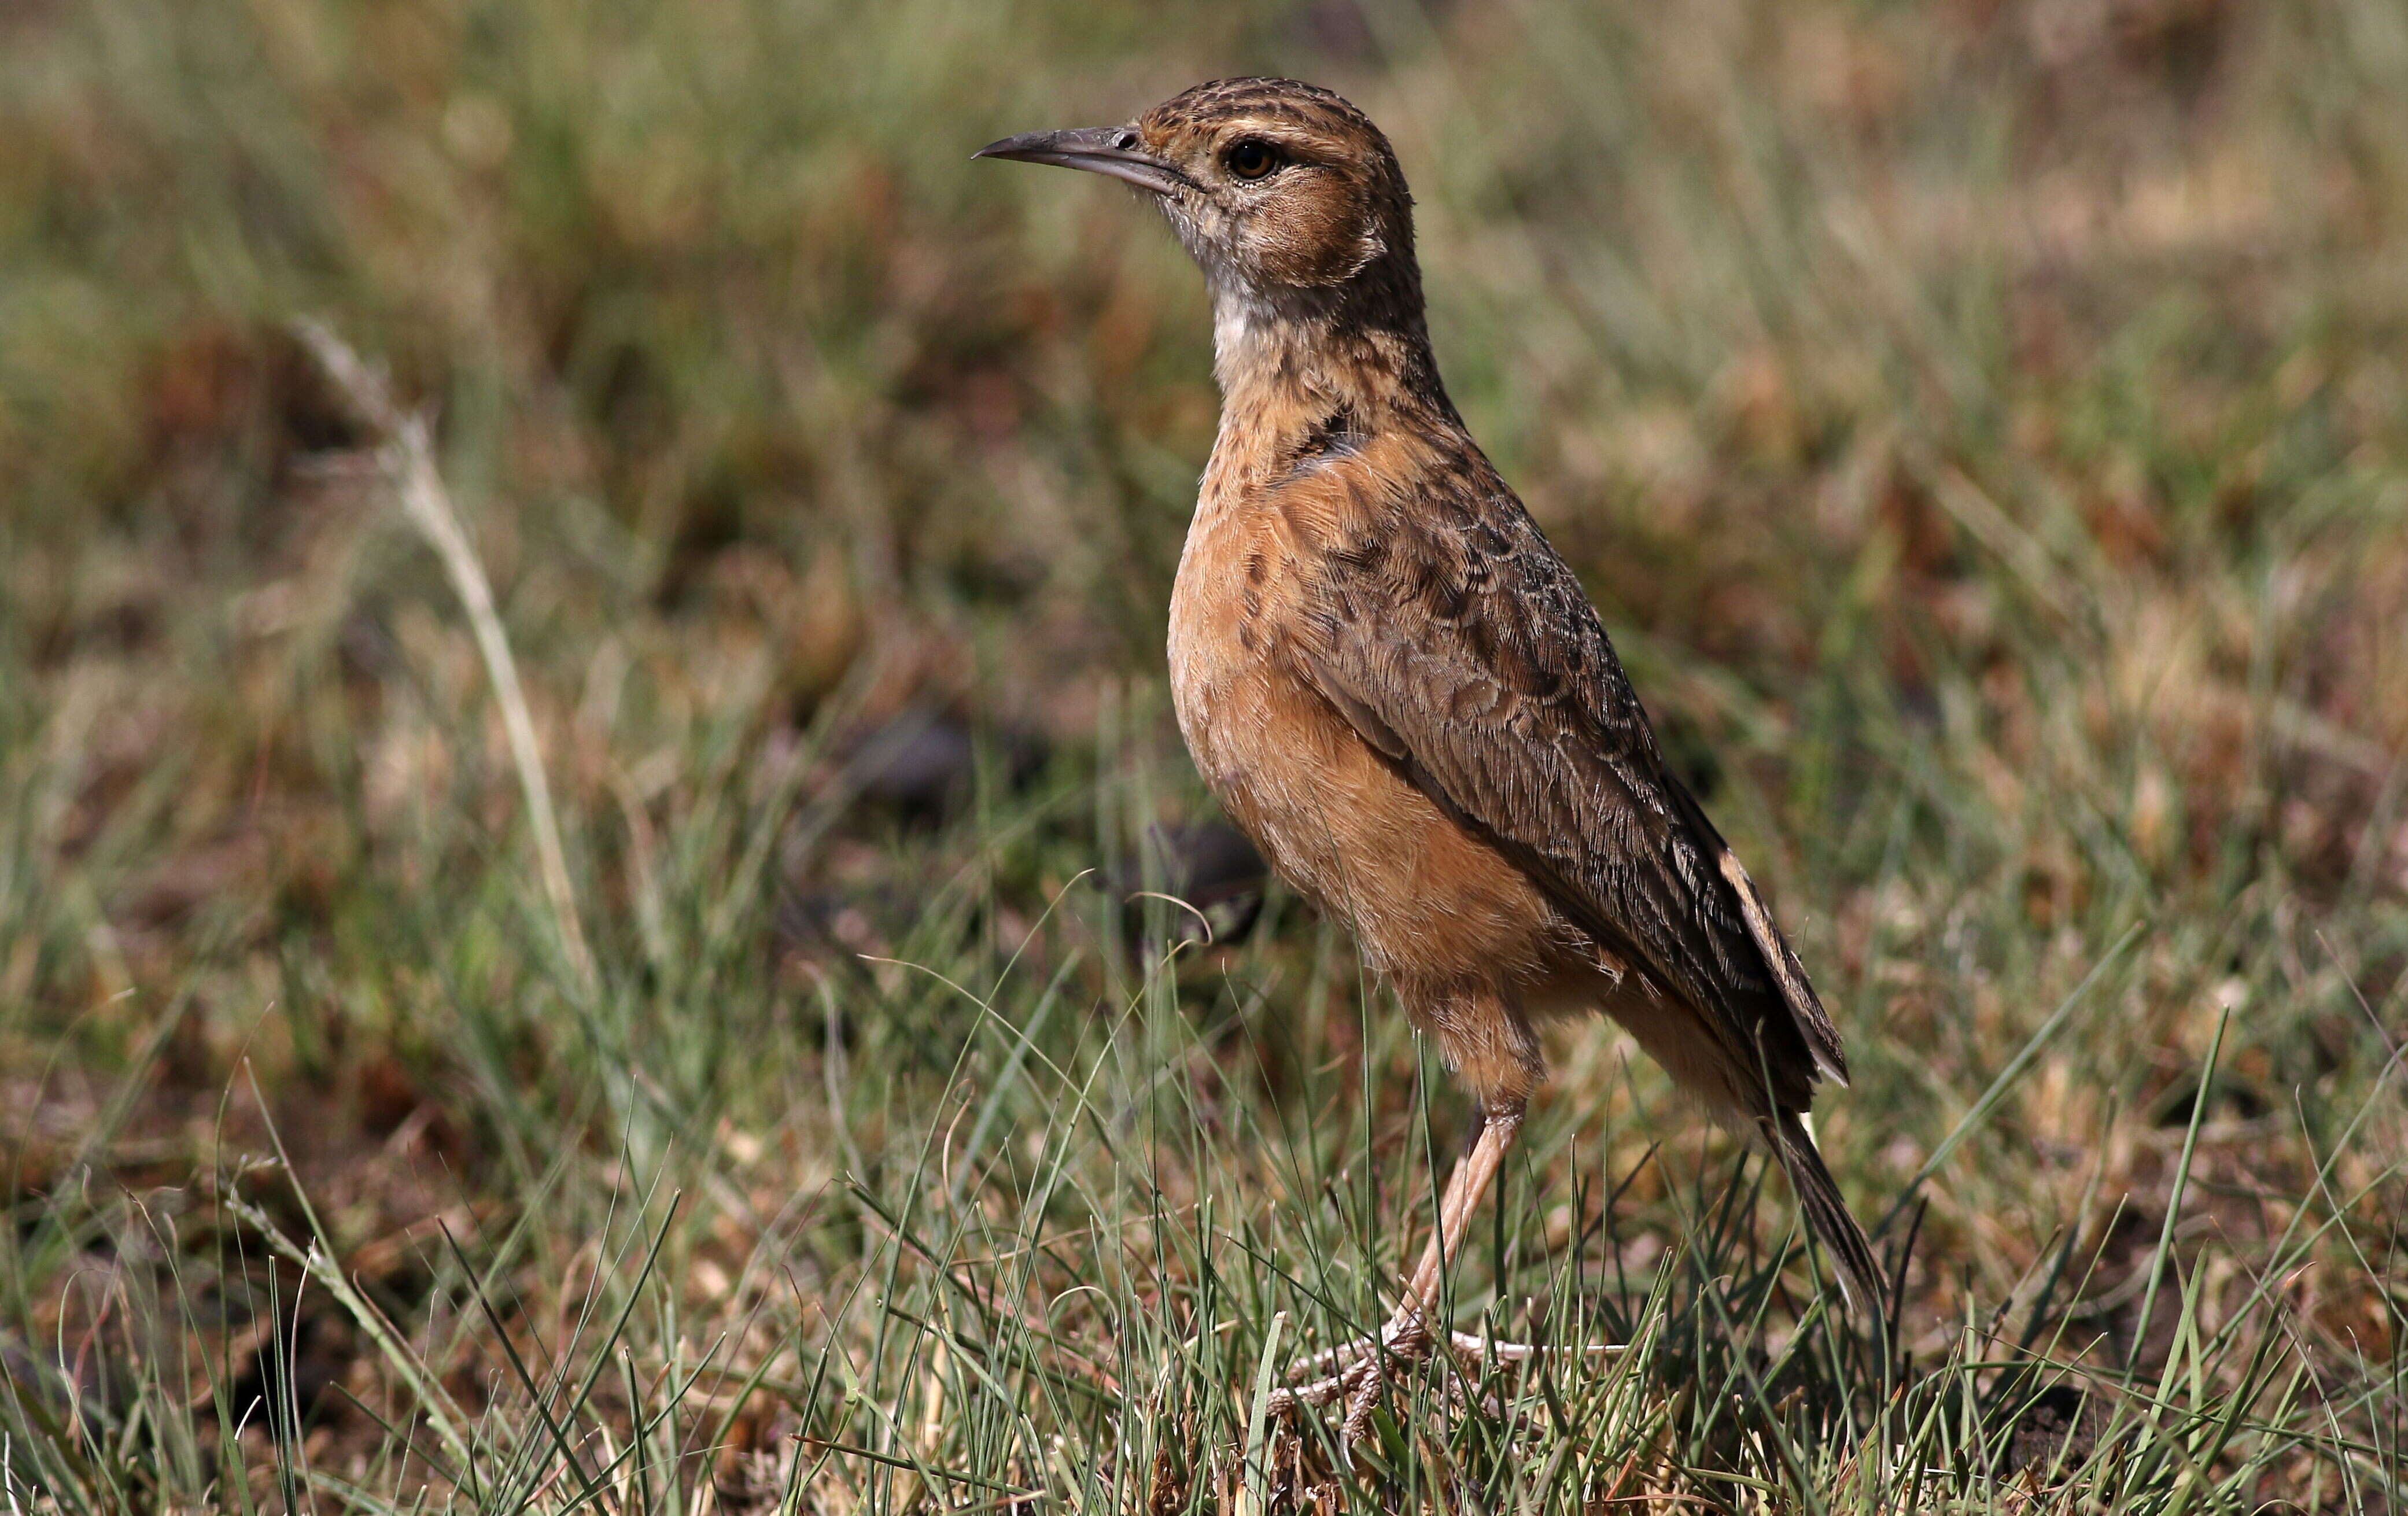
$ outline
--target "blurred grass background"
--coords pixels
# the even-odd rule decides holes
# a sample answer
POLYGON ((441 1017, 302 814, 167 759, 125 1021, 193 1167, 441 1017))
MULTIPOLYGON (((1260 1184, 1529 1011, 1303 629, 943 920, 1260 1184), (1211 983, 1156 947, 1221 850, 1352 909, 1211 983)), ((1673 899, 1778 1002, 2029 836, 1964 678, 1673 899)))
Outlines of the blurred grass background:
POLYGON ((1168 7, 952 3, 36 0, 0 6, 0 1129, 13 1226, 0 1239, 0 1482, 30 1508, 1132 1509, 1707 1502, 1710 1509, 2400 1509, 2408 894, 2408 14, 2387 0, 1956 0, 1937 5, 1349 0, 1168 7), (1116 121, 1203 77, 1291 73, 1346 92, 1390 131, 1415 188, 1439 356, 1471 426, 1587 581, 1674 753, 1775 899, 1847 1035, 1857 1077, 1820 1126, 1862 1213, 1920 1204, 1893 1388, 1813 1315, 1786 1206, 1603 1027, 1567 1030, 1528 1153, 1456 1292, 1512 1329, 1642 1339, 1614 1374, 1570 1372, 1451 1431, 1404 1416, 1352 1476, 1321 1433, 1254 1417, 1258 1370, 1372 1322, 1463 1111, 1334 935, 1278 897, 1243 941, 1166 957, 1149 829, 1209 820, 1161 689, 1162 606, 1216 413, 1201 283, 1151 213, 1112 187, 967 160, 1007 131, 1116 121), (290 324, 314 315, 382 361, 434 437, 525 679, 598 976, 581 976, 549 915, 500 720, 466 619, 290 324))

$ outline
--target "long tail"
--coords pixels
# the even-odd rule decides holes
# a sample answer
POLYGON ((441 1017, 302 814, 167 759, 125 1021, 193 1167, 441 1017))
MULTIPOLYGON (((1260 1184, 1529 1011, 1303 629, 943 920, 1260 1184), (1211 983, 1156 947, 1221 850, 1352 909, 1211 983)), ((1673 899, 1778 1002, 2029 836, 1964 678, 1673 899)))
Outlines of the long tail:
POLYGON ((1885 1292, 1885 1277, 1863 1230, 1849 1209, 1799 1111, 1785 1110, 1765 1122, 1766 1135, 1789 1178, 1808 1226, 1829 1255, 1837 1278, 1853 1314, 1861 1320, 1878 1320, 1883 1312, 1885 1292))

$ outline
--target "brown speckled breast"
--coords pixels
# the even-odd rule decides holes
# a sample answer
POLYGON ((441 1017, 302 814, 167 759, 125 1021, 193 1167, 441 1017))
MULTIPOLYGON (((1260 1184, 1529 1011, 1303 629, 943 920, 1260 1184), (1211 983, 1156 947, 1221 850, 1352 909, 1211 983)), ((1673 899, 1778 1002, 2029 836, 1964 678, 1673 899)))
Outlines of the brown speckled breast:
MULTIPOLYGON (((1596 1006, 1597 949, 1555 911, 1525 874, 1442 811, 1290 668, 1283 629, 1314 613, 1320 558, 1343 512, 1363 508, 1341 478, 1304 477, 1269 488, 1242 489, 1248 475, 1216 458, 1185 545, 1170 606, 1168 650, 1173 698, 1182 735, 1210 790, 1285 880, 1353 930, 1372 969, 1426 982, 1479 981, 1515 994, 1570 979, 1584 1009, 1596 1006)), ((1372 467, 1374 460, 1347 460, 1345 467, 1372 467)))

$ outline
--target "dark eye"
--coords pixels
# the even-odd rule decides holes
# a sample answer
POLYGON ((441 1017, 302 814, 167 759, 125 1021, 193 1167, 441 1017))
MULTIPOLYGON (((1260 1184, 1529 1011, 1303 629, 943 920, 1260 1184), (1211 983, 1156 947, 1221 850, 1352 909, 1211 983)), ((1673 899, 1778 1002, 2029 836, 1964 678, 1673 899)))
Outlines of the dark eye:
POLYGON ((1243 180, 1257 180, 1266 177, 1283 163, 1283 155, 1275 146, 1261 139, 1248 138, 1240 141, 1228 149, 1225 156, 1226 165, 1233 176, 1243 180))

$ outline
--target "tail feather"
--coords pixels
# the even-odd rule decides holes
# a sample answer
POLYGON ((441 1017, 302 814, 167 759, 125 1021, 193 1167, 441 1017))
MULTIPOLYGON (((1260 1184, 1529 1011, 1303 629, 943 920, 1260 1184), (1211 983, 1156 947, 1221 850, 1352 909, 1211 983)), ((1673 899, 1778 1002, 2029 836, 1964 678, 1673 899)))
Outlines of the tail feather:
POLYGON ((1843 1199, 1799 1111, 1786 1110, 1767 1122, 1769 1138, 1790 1180, 1808 1226, 1826 1251, 1852 1313, 1861 1320, 1878 1320, 1884 1309, 1885 1281, 1868 1238, 1843 1199))

